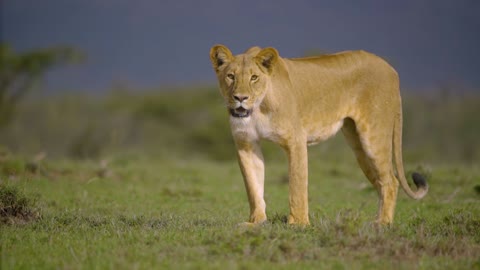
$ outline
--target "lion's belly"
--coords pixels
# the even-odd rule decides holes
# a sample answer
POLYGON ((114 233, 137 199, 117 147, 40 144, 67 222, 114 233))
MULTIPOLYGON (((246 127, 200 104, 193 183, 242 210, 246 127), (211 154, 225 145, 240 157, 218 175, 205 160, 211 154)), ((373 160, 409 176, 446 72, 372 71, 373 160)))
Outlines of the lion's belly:
POLYGON ((344 120, 343 119, 341 120, 336 122, 330 125, 326 126, 319 127, 308 131, 307 140, 307 144, 309 145, 313 145, 326 140, 337 133, 343 125, 344 120))

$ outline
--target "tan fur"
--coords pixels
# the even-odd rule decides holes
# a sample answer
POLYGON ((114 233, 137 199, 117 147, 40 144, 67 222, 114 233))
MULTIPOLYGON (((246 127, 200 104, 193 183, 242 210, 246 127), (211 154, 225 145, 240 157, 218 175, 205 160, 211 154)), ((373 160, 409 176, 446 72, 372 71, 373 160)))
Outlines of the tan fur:
POLYGON ((381 58, 363 51, 351 51, 316 57, 293 59, 282 58, 274 48, 251 48, 243 54, 233 56, 229 49, 222 45, 215 45, 210 52, 210 57, 218 78, 220 89, 228 110, 233 111, 230 120, 232 134, 236 144, 241 171, 243 175, 250 206, 250 223, 261 223, 266 221, 265 202, 263 197, 264 187, 264 163, 258 140, 265 139, 278 143, 287 153, 289 164, 289 193, 290 213, 288 219, 289 224, 309 224, 308 209, 308 178, 307 145, 324 141, 341 129, 355 153, 360 166, 369 180, 377 189, 379 196, 379 207, 377 222, 387 225, 393 221, 394 212, 399 182, 409 196, 419 199, 427 193, 428 186, 422 186, 415 193, 410 189, 404 175, 401 151, 402 111, 398 76, 395 70, 381 58), (243 113, 245 108, 251 110, 251 114, 243 113), (233 117, 234 113, 245 117, 233 117), (392 161, 392 153, 396 169, 396 173, 392 161))

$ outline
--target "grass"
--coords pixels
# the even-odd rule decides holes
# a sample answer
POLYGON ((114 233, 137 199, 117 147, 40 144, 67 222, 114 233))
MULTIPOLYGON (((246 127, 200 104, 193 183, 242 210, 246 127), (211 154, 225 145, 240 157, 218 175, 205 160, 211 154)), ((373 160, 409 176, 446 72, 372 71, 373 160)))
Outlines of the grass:
POLYGON ((248 217, 248 206, 242 180, 236 163, 232 161, 220 162, 200 160, 180 161, 112 158, 109 166, 110 176, 104 179, 98 176, 99 164, 92 162, 51 161, 43 165, 51 172, 51 178, 25 171, 15 174, 2 174, 3 184, 31 197, 37 198, 35 207, 40 210, 39 219, 23 224, 1 225, 1 269, 46 268, 90 269, 95 268, 145 269, 154 268, 234 269, 299 269, 316 269, 320 268, 351 269, 391 268, 398 269, 472 269, 480 267, 480 216, 479 195, 474 188, 480 177, 479 167, 431 167, 431 192, 423 201, 412 201, 401 192, 399 197, 395 225, 380 230, 371 224, 376 210, 377 196, 351 158, 343 163, 319 164, 311 160, 310 187, 311 226, 305 228, 289 226, 285 223, 288 210, 288 192, 285 180, 286 166, 281 162, 270 162, 267 166, 266 195, 269 222, 262 227, 247 229, 235 226, 248 217))

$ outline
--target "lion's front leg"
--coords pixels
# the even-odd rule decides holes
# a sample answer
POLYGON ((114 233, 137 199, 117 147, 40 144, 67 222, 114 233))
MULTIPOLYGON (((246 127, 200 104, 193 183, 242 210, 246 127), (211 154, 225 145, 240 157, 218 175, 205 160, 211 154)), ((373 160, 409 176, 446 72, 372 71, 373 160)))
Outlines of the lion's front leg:
POLYGON ((308 208, 308 165, 307 144, 302 142, 296 142, 288 146, 286 150, 287 150, 289 165, 289 194, 290 214, 288 220, 289 224, 309 225, 308 208))
POLYGON ((257 224, 265 222, 267 218, 266 215, 266 205, 264 199, 264 162, 262 153, 260 147, 257 142, 250 142, 240 141, 236 141, 238 154, 238 158, 248 197, 250 208, 250 214, 249 223, 257 224))

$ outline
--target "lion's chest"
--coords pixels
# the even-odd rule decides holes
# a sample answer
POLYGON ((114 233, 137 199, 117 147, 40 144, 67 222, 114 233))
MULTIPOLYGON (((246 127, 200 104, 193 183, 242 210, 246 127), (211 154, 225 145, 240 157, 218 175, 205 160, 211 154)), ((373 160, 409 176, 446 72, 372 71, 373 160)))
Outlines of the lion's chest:
POLYGON ((235 138, 247 141, 256 141, 262 139, 271 140, 269 141, 278 142, 280 139, 280 135, 275 131, 270 122, 268 117, 263 115, 259 115, 253 116, 246 118, 240 118, 230 117, 230 122, 232 134, 235 138))

